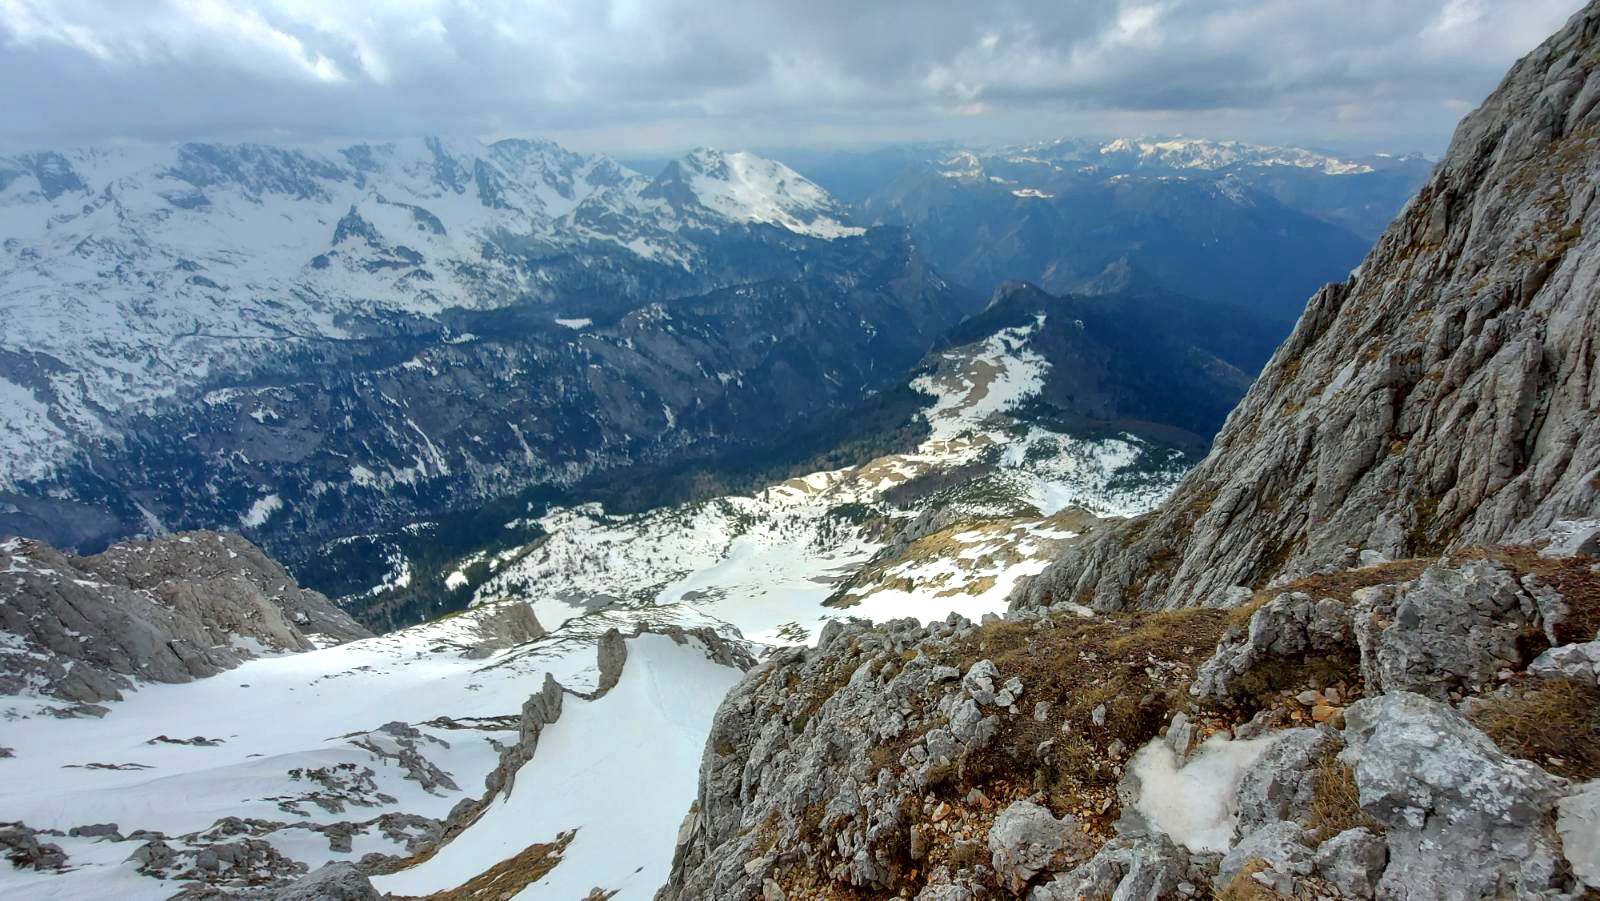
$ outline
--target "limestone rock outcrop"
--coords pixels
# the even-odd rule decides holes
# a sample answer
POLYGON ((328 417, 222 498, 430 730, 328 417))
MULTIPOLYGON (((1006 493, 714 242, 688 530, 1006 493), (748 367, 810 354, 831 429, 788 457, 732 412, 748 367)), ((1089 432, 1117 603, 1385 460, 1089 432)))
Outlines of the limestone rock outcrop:
POLYGON ((0 653, 0 694, 33 694, 86 705, 115 700, 136 681, 179 682, 214 675, 260 654, 304 651, 371 635, 320 593, 301 588, 288 572, 245 539, 235 534, 197 532, 118 544, 97 555, 77 558, 37 542, 14 539, 0 544, 0 633, 13 636, 0 653))
POLYGON ((1353 705, 1348 713, 1346 758, 1353 760, 1362 808, 1387 828, 1388 867, 1376 889, 1379 897, 1400 898, 1425 896, 1442 898, 1527 897, 1559 888, 1559 852, 1551 839, 1549 825, 1554 807, 1568 787, 1536 765, 1508 757, 1455 710, 1417 694, 1394 692, 1353 705))

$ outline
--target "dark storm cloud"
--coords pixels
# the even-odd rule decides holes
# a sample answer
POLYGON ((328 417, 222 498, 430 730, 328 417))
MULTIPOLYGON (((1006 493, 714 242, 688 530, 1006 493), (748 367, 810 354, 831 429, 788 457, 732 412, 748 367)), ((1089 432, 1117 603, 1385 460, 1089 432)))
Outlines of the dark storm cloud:
POLYGON ((386 4, 301 0, 0 0, 0 144, 40 146, 114 139, 261 138, 312 140, 442 133, 544 133, 584 146, 631 150, 714 143, 816 143, 935 137, 1015 139, 1067 132, 1165 131, 1319 143, 1441 143, 1454 121, 1492 87, 1502 72, 1580 6, 1579 0, 1085 0, 1069 2, 920 2, 697 0, 393 0, 386 4))

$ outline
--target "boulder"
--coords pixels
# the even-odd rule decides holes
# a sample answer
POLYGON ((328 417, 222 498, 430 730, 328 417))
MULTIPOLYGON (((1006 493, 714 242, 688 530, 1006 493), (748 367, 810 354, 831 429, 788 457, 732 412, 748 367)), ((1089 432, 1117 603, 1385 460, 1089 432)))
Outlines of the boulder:
POLYGON ((1600 640, 1551 648, 1539 655, 1529 666, 1528 671, 1535 675, 1547 678, 1567 679, 1588 684, 1600 684, 1600 640))
POLYGON ((1339 891, 1346 898, 1371 899, 1388 860, 1388 853, 1383 839, 1365 828, 1355 828, 1341 832, 1318 846, 1313 863, 1315 872, 1339 891))
POLYGON ((117 823, 101 823, 76 826, 68 830, 68 835, 72 837, 109 838, 117 842, 122 839, 117 823))
POLYGON ((1508 569, 1490 561, 1480 560, 1453 565, 1432 564, 1413 582, 1364 589, 1355 593, 1354 625, 1361 652, 1362 673, 1370 691, 1410 691, 1445 700, 1452 692, 1477 692, 1495 684, 1497 673, 1506 668, 1520 669, 1524 661, 1520 644, 1528 634, 1538 632, 1537 606, 1508 569))
POLYGON ((1313 864, 1313 852, 1307 841, 1309 835, 1297 823, 1282 821, 1266 825, 1247 835, 1230 849, 1221 862, 1215 882, 1219 886, 1227 886, 1251 863, 1258 860, 1266 864, 1263 882, 1281 895, 1293 896, 1296 877, 1310 875, 1313 864))
POLYGON ((68 856, 57 844, 38 841, 37 836, 41 833, 19 823, 0 825, 0 852, 14 867, 41 870, 60 870, 67 864, 68 856))
POLYGON ((1319 763, 1324 756, 1339 749, 1339 740, 1331 730, 1306 728, 1285 731, 1263 752, 1257 762, 1244 773, 1237 790, 1237 819, 1234 834, 1235 843, 1273 822, 1303 819, 1310 811, 1319 763))
POLYGON ((273 901, 379 901, 381 896, 368 877, 353 864, 346 862, 331 862, 276 891, 270 896, 273 901))
POLYGON ((1072 870, 1034 888, 1028 897, 1032 901, 1078 901, 1085 898, 1114 898, 1118 901, 1165 901, 1175 896, 1176 888, 1186 879, 1190 866, 1190 858, 1187 852, 1163 834, 1137 836, 1121 836, 1107 843, 1090 859, 1072 870))
POLYGON ((1303 592, 1286 592, 1269 601, 1253 614, 1246 628, 1226 635, 1214 654, 1198 670, 1190 692, 1198 697, 1224 698, 1236 692, 1241 680, 1259 664, 1274 659, 1288 657, 1297 659, 1308 653, 1329 653, 1347 649, 1353 644, 1348 613, 1344 604, 1329 598, 1317 599, 1303 592))
POLYGON ((1578 556, 1600 557, 1600 519, 1558 520, 1545 532, 1548 541, 1540 551, 1541 556, 1553 558, 1566 558, 1578 556))
POLYGON ((1556 830, 1561 839, 1563 853, 1575 876, 1589 889, 1600 890, 1600 780, 1593 780, 1583 784, 1557 804, 1556 830))
POLYGON ((1069 816, 1058 820, 1046 808, 1027 801, 1016 801, 996 817, 988 833, 987 840, 992 865, 1001 882, 1015 892, 1019 892, 1041 871, 1058 868, 1067 861, 1088 856, 1087 841, 1074 818, 1069 816))
POLYGON ((1559 887, 1559 857, 1549 830, 1556 802, 1565 792, 1565 782, 1531 763, 1508 757, 1456 710, 1415 693, 1395 692, 1353 704, 1346 712, 1345 749, 1340 759, 1353 763, 1362 810, 1385 827, 1390 862, 1376 890, 1379 898, 1473 899, 1503 896, 1528 896, 1559 887))
POLYGON ((477 636, 471 647, 461 655, 471 660, 486 658, 495 652, 544 637, 547 633, 536 617, 530 604, 519 601, 504 601, 479 609, 473 619, 473 630, 477 636))

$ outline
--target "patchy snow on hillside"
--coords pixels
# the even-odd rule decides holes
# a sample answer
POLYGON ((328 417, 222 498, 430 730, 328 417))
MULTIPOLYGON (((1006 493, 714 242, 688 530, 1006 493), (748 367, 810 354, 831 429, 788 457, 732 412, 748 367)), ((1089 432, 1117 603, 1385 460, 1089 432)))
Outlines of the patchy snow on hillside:
MULTIPOLYGON (((463 656, 481 640, 477 621, 497 611, 484 608, 384 636, 315 651, 257 659, 217 676, 184 684, 150 684, 129 692, 102 717, 59 718, 43 714, 49 703, 33 697, 0 697, 8 759, 0 760, 0 811, 38 830, 114 822, 123 836, 140 829, 165 833, 167 844, 182 854, 242 837, 218 822, 231 817, 248 822, 242 836, 262 840, 288 861, 310 868, 375 852, 403 857, 427 828, 396 813, 441 820, 464 798, 482 796, 485 777, 500 760, 495 745, 515 742, 519 708, 547 673, 573 691, 594 691, 598 678, 596 640, 609 627, 630 634, 646 624, 708 625, 689 610, 614 611, 490 655, 463 656), (334 848, 337 835, 350 835, 348 850, 334 848)), ((485 855, 486 866, 540 838, 530 827, 583 828, 551 883, 582 890, 533 897, 581 897, 591 886, 628 887, 631 897, 646 897, 665 876, 677 826, 693 794, 699 757, 716 703, 741 673, 708 660, 703 644, 646 634, 630 640, 620 683, 597 702, 570 696, 508 800, 495 803, 526 821, 492 841, 481 820, 465 844, 449 843, 425 869, 402 870, 393 880, 432 879, 434 888, 453 888, 478 870, 447 868, 464 853, 485 855), (628 863, 606 852, 609 836, 627 837, 628 863), (602 803, 617 786, 628 786, 629 807, 602 803)), ((109 889, 129 901, 170 897, 187 882, 142 875, 128 856, 145 842, 64 836, 49 836, 69 854, 69 869, 60 873, 0 867, 0 897, 103 899, 109 889)))
POLYGON ((272 515, 283 507, 283 502, 277 494, 268 494, 256 500, 246 512, 240 518, 241 526, 247 528, 258 528, 266 523, 272 515))
POLYGON ((1040 390, 1049 363, 1027 346, 1036 322, 942 354, 933 370, 911 384, 933 398, 925 411, 931 435, 912 452, 881 457, 861 466, 791 479, 747 496, 730 496, 624 516, 607 515, 597 504, 553 510, 539 521, 547 536, 489 562, 494 575, 476 591, 475 604, 519 598, 530 603, 543 622, 556 623, 613 606, 682 605, 736 627, 746 638, 767 645, 812 642, 826 621, 840 617, 941 619, 953 611, 972 617, 1004 611, 1009 593, 1021 578, 1038 573, 1074 537, 1085 516, 1132 516, 1160 502, 1181 475, 1181 468, 1139 438, 1080 439, 1034 427, 1018 428, 1005 413, 1040 390), (861 571, 886 548, 885 529, 909 523, 931 505, 983 523, 953 536, 943 531, 910 544, 911 558, 861 571), (892 500, 916 481, 987 459, 993 461, 988 473, 903 503, 892 500))
POLYGON ((27 389, 0 377, 0 462, 0 489, 15 488, 17 482, 47 476, 54 466, 68 458, 73 450, 69 436, 50 418, 50 408, 27 389))
POLYGON ((1044 317, 1033 325, 1003 330, 981 342, 977 347, 950 351, 943 354, 944 361, 953 365, 912 381, 911 387, 935 397, 934 403, 925 415, 933 431, 930 442, 949 442, 964 434, 981 428, 991 416, 1007 410, 1041 390, 1048 363, 1043 357, 1027 348, 1027 339, 1034 329, 1043 325, 1044 317))

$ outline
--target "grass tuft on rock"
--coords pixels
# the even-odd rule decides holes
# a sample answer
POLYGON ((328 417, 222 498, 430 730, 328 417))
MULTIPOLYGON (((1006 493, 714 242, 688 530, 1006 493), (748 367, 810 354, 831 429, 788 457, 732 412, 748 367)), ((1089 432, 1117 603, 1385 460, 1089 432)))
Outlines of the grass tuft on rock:
POLYGON ((1318 844, 1348 829, 1364 827, 1379 835, 1384 831, 1381 825, 1362 810, 1353 769, 1338 760, 1336 753, 1329 753, 1320 760, 1314 779, 1311 808, 1304 824, 1313 834, 1318 844))

